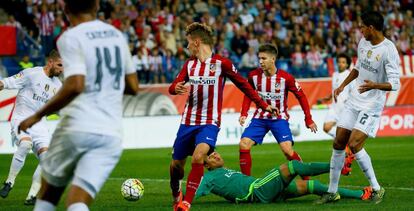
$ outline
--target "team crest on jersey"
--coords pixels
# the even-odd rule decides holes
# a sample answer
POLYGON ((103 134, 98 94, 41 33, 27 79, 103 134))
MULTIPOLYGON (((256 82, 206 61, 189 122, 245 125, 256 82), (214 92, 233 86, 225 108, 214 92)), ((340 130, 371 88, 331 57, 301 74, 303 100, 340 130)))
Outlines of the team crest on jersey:
POLYGON ((280 90, 280 83, 275 82, 277 83, 275 83, 275 88, 276 90, 280 90))
POLYGON ((214 63, 210 64, 209 70, 212 74, 213 73, 216 71, 216 65, 217 64, 214 63))
POLYGON ((368 50, 367 54, 367 58, 370 58, 371 57, 373 52, 370 50, 368 50))
POLYGON ((47 83, 44 88, 46 92, 49 90, 50 87, 47 83))
POLYGON ((13 76, 15 79, 18 79, 23 77, 23 72, 21 72, 13 76))
POLYGON ((381 57, 379 53, 378 56, 377 54, 375 58, 377 62, 378 60, 379 62, 380 57, 381 57))
POLYGON ((56 93, 56 88, 54 88, 52 92, 53 92, 54 96, 56 93))

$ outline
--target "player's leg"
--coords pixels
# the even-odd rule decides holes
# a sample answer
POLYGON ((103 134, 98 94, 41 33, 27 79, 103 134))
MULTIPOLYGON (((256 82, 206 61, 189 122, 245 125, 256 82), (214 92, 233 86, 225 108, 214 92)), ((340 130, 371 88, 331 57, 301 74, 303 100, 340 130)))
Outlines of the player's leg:
POLYGON ((184 166, 185 168, 186 159, 182 159, 184 160, 172 160, 170 166, 170 187, 172 191, 173 201, 173 205, 174 207, 178 204, 181 199, 181 180, 183 179, 184 175, 184 166))
MULTIPOLYGON (((297 180, 291 182, 284 192, 285 198, 285 199, 298 197, 309 194, 313 194, 321 196, 322 195, 326 193, 328 189, 328 186, 324 184, 317 180, 297 180)), ((370 194, 370 192, 365 192, 365 188, 364 190, 353 190, 342 188, 338 188, 338 191, 341 197, 348 198, 362 199, 362 200, 366 199, 365 195, 370 194)))
MULTIPOLYGON (((32 177, 32 183, 28 194, 24 203, 26 205, 33 205, 35 204, 36 196, 40 189, 41 183, 41 167, 38 163, 38 165, 32 177)), ((37 158, 39 159, 39 163, 43 159, 46 154, 48 148, 47 147, 43 147, 38 150, 37 151, 37 158)))
POLYGON ((213 151, 217 140, 217 136, 219 131, 218 127, 214 125, 205 125, 201 126, 196 136, 196 146, 193 153, 192 158, 192 166, 191 170, 187 179, 186 190, 186 194, 184 197, 183 203, 186 207, 190 207, 195 195, 197 189, 204 174, 204 162, 205 158, 208 154, 208 153, 213 151))
POLYGON ((0 190, 0 196, 4 198, 6 198, 11 190, 15 182, 15 180, 17 176, 23 167, 25 162, 26 157, 32 148, 33 145, 31 137, 27 135, 28 136, 22 136, 16 144, 17 144, 17 149, 13 156, 9 172, 7 179, 4 183, 3 187, 0 190))
POLYGON ((272 120, 267 122, 267 126, 271 131, 278 143, 281 150, 285 156, 288 160, 295 160, 302 161, 302 160, 298 153, 293 150, 293 138, 289 125, 288 121, 283 119, 278 119, 280 120, 272 120))
POLYGON ((324 132, 333 137, 334 139, 336 135, 336 128, 337 130, 336 123, 337 122, 331 121, 329 122, 324 122, 323 127, 324 132))
POLYGON ((251 155, 251 149, 253 145, 262 143, 264 137, 268 131, 266 127, 266 123, 265 122, 266 120, 257 119, 253 118, 249 124, 245 129, 241 137, 241 139, 239 145, 239 159, 240 169, 243 174, 247 175, 251 175, 252 160, 251 155))
POLYGON ((47 182, 46 179, 42 178, 41 185, 41 187, 38 194, 38 197, 35 204, 34 211, 54 211, 64 191, 66 186, 55 186, 47 182))
POLYGON ((88 207, 102 187, 119 160, 122 153, 121 139, 116 137, 86 133, 81 133, 84 138, 77 140, 73 140, 73 142, 83 153, 79 158, 74 171, 74 176, 69 191, 66 202, 66 206, 68 210, 88 210, 88 207))
POLYGON ((376 177, 370 157, 363 147, 368 136, 374 137, 377 131, 379 126, 380 114, 373 114, 369 113, 361 112, 356 125, 353 131, 352 131, 349 143, 349 147, 354 154, 358 164, 368 180, 373 190, 372 200, 377 203, 381 202, 384 195, 385 191, 379 184, 376 177))
POLYGON ((318 175, 329 172, 330 168, 330 167, 329 163, 319 162, 315 162, 303 163, 296 160, 293 160, 281 165, 279 168, 282 176, 287 183, 289 183, 293 180, 295 176, 299 175, 300 176, 313 176, 318 175))

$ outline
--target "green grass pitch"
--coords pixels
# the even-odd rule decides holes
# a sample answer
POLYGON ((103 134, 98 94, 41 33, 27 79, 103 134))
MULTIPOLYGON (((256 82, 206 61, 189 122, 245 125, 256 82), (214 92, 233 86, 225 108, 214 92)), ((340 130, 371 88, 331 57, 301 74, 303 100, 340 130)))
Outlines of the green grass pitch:
MULTIPOLYGON (((334 204, 324 205, 313 205, 313 201, 319 197, 314 195, 295 199, 290 199, 283 203, 261 204, 232 204, 221 198, 213 195, 197 199, 192 206, 192 210, 291 210, 410 210, 414 210, 414 181, 413 177, 414 173, 414 137, 395 137, 391 138, 378 138, 368 140, 365 147, 371 157, 377 177, 381 185, 387 190, 384 201, 378 205, 358 200, 344 199, 334 204)), ((92 205, 91 210, 171 210, 171 198, 169 186, 169 164, 171 157, 171 149, 167 148, 160 149, 125 150, 121 160, 92 205), (140 179, 145 187, 145 195, 140 201, 130 202, 123 199, 120 193, 120 186, 124 180, 131 177, 140 179)), ((5 199, 0 198, 0 204, 1 210, 30 210, 34 209, 23 205, 31 180, 31 176, 37 163, 33 155, 29 155, 25 166, 17 178, 16 183, 9 196, 5 199)), ((255 146, 252 151, 253 163, 252 176, 260 176, 268 170, 286 161, 277 144, 266 144, 259 146, 255 146)), ((329 163, 332 145, 330 141, 321 141, 319 142, 299 142, 295 144, 295 150, 300 153, 304 161, 325 161, 329 163)), ((369 184, 355 161, 352 174, 348 177, 342 176, 340 182, 340 186, 359 189, 369 184)), ((217 150, 222 154, 225 161, 225 165, 230 168, 238 169, 238 146, 218 146, 217 150)), ((5 181, 10 164, 11 155, 0 155, 0 181, 5 181)), ((329 174, 313 177, 320 180, 324 183, 328 183, 329 174)), ((189 157, 185 174, 188 174, 191 161, 189 157)), ((59 205, 58 210, 63 210, 64 198, 59 205)), ((136 140, 140 142, 149 140, 136 140)))

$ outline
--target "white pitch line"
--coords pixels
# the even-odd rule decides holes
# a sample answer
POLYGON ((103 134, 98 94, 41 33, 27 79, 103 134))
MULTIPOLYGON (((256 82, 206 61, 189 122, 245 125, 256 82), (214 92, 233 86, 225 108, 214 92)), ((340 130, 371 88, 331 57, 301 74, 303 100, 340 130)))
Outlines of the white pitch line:
MULTIPOLYGON (((168 182, 171 180, 167 179, 160 179, 142 178, 137 178, 140 180, 144 182, 146 181, 149 182, 168 182)), ((409 191, 413 191, 414 193, 414 188, 398 187, 394 187, 388 186, 390 187, 382 186, 386 189, 397 190, 409 191)), ((128 179, 129 178, 113 177, 112 177, 108 179, 110 180, 121 181, 128 179)), ((353 188, 363 188, 366 186, 360 186, 348 185, 340 186, 340 187, 353 188)), ((182 181, 182 183, 186 183, 186 181, 182 181)))

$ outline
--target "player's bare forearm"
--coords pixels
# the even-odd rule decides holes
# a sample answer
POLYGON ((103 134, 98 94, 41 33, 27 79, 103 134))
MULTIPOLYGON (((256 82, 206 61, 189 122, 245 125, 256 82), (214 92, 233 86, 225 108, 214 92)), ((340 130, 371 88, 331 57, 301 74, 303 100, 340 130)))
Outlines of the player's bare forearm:
POLYGON ((352 71, 350 73, 340 86, 341 88, 342 86, 342 89, 345 87, 355 79, 357 78, 359 74, 358 70, 354 69, 352 69, 352 71))
POLYGON ((370 90, 375 89, 381 90, 384 91, 390 91, 392 90, 392 86, 389 82, 381 83, 376 83, 369 80, 364 80, 364 84, 363 84, 358 87, 358 91, 361 93, 363 93, 370 90))
POLYGON ((139 83, 138 78, 136 73, 132 73, 132 74, 125 75, 125 88, 124 93, 126 94, 133 95, 137 95, 139 90, 139 83))
POLYGON ((375 85, 375 89, 377 89, 385 91, 391 91, 392 89, 392 87, 390 83, 386 82, 387 83, 376 83, 375 85))
POLYGON ((84 91, 85 76, 81 75, 74 75, 72 76, 71 76, 65 80, 62 87, 54 97, 38 111, 35 115, 41 117, 55 113, 66 106, 67 105, 75 98, 84 91))

